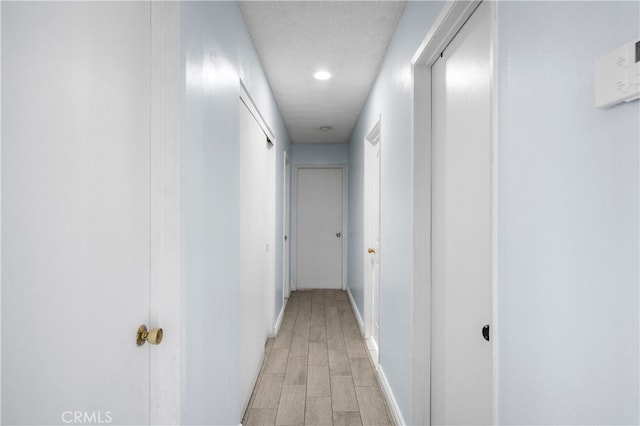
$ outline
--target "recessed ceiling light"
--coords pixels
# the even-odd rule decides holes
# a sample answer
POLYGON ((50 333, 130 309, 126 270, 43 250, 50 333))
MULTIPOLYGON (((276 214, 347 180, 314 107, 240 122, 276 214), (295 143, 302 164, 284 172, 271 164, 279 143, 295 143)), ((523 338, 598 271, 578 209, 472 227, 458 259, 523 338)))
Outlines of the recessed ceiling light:
POLYGON ((319 127, 319 130, 323 131, 327 131, 331 130, 331 126, 325 125, 319 127))
POLYGON ((326 80, 331 78, 332 76, 332 74, 327 71, 321 70, 322 71, 318 71, 314 74, 314 78, 318 80, 326 80))

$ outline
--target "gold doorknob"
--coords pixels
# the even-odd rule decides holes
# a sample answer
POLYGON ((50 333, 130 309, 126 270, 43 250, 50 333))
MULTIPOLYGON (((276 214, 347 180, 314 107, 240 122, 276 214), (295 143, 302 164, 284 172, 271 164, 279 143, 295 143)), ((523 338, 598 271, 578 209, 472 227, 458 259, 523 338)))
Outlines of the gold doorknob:
POLYGON ((375 254, 376 252, 377 251, 373 248, 368 248, 368 253, 371 254, 375 254))
POLYGON ((161 343, 163 338, 163 332, 162 328, 155 328, 149 331, 147 329, 146 325, 141 325, 138 329, 136 337, 136 342, 137 346, 142 346, 145 342, 149 342, 150 344, 157 345, 161 343))

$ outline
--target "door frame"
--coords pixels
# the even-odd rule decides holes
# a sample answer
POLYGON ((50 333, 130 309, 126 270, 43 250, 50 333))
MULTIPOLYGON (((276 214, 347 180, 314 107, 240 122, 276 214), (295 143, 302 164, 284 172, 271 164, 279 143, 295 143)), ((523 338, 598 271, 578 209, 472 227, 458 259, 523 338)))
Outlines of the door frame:
MULTIPOLYGON (((431 130, 430 122, 431 113, 431 67, 483 0, 459 1, 445 3, 439 15, 411 60, 412 80, 413 202, 412 299, 412 373, 411 397, 412 401, 411 424, 430 424, 431 414, 430 400, 431 316, 431 130)), ((488 2, 491 16, 490 27, 492 147, 492 254, 492 326, 491 336, 494 347, 493 354, 493 420, 498 419, 498 360, 499 334, 497 312, 497 163, 498 156, 497 113, 497 84, 496 9, 495 2, 488 2)))
MULTIPOLYGON (((371 171, 369 162, 371 161, 370 153, 373 152, 374 146, 378 145, 378 149, 381 150, 381 118, 380 116, 364 139, 364 150, 365 154, 364 173, 364 190, 363 234, 365 239, 365 246, 370 239, 371 218, 368 213, 372 200, 369 195, 369 186, 367 182, 371 179, 371 171)), ((373 296, 370 255, 365 254, 363 263, 365 280, 364 287, 364 326, 365 336, 368 345, 373 341, 376 347, 368 350, 375 353, 374 362, 377 366, 379 358, 379 341, 373 340, 374 328, 374 314, 375 310, 373 306, 374 301, 373 296)), ((381 193, 381 163, 377 169, 380 175, 378 193, 378 219, 380 219, 381 193)), ((378 221, 378 237, 380 237, 380 226, 378 221)), ((378 253, 378 258, 380 263, 380 253, 378 253)), ((381 161, 381 154, 378 160, 381 161)))
POLYGON ((297 291, 297 231, 297 218, 298 202, 297 198, 298 182, 298 169, 314 169, 337 168, 342 170, 343 183, 342 192, 343 205, 342 220, 342 278, 341 289, 346 291, 347 263, 347 254, 348 224, 346 220, 348 212, 347 202, 348 196, 347 192, 348 188, 346 180, 347 178, 347 164, 324 164, 320 165, 314 164, 296 164, 294 168, 292 195, 292 202, 291 231, 293 235, 291 249, 291 277, 293 277, 291 288, 297 291))
POLYGON ((239 96, 240 100, 247 108, 271 143, 271 147, 269 148, 267 168, 268 180, 268 187, 270 191, 268 206, 271 218, 268 233, 268 258, 269 270, 267 286, 267 295, 269 295, 267 302, 268 316, 268 331, 269 336, 275 336, 276 332, 275 291, 275 254, 276 246, 275 242, 276 226, 276 172, 276 141, 275 134, 268 125, 249 93, 244 83, 241 78, 239 81, 239 96))
MULTIPOLYGON (((0 102, 0 310, 2 306, 2 261, 2 228, 3 230, 2 221, 2 210, 1 206, 2 194, 2 145, 1 141, 2 129, 2 102, 0 102)), ((2 372, 2 339, 0 335, 0 423, 2 419, 2 377, 3 377, 2 372)), ((1 29, 2 15, 2 8, 0 4, 0 47, 2 44, 2 33, 1 29)), ((2 80, 2 56, 0 53, 0 83, 2 80)), ((0 315, 0 330, 2 330, 2 315, 0 315)), ((0 86, 0 100, 1 98, 1 84, 0 86)))
POLYGON ((181 285, 180 278, 180 199, 179 190, 180 108, 178 103, 180 88, 180 22, 179 5, 168 2, 151 2, 151 76, 150 191, 150 304, 149 325, 157 324, 164 329, 165 338, 159 350, 150 351, 150 363, 155 374, 150 374, 150 424, 181 424, 181 339, 182 323, 180 304, 181 285))
MULTIPOLYGON (((181 332, 180 297, 181 291, 179 245, 179 164, 180 120, 179 107, 180 75, 179 4, 170 2, 150 2, 150 56, 152 67, 150 83, 150 152, 149 225, 150 229, 149 274, 149 314, 148 325, 163 327, 165 338, 159 350, 149 350, 149 361, 155 373, 149 375, 149 424, 181 424, 181 332)), ((0 277, 0 305, 2 298, 2 283, 0 277)), ((2 381, 2 370, 0 361, 0 384, 2 381)), ((0 272, 2 269, 2 257, 0 251, 0 272)), ((0 404, 0 420, 2 417, 2 404, 0 404)), ((0 160, 3 149, 0 144, 0 160)), ((2 219, 0 210, 0 224, 2 219)), ((0 228, 0 242, 2 237, 0 228)))
POLYGON ((286 150, 284 151, 283 168, 283 290, 282 305, 284 311, 285 303, 285 299, 289 298, 291 290, 291 163, 286 150))

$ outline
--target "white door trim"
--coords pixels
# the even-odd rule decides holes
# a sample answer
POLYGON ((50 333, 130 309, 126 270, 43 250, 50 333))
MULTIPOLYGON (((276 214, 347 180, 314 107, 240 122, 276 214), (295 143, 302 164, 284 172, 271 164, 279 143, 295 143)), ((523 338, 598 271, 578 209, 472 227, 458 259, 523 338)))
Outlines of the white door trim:
MULTIPOLYGON (((370 256, 365 253, 363 262, 365 282, 364 285, 364 322, 365 336, 369 350, 372 354, 374 358, 374 362, 377 366, 379 358, 379 342, 374 340, 374 296, 372 287, 371 264, 370 256)), ((374 200, 370 198, 369 191, 370 187, 367 181, 372 179, 370 168, 370 153, 375 145, 381 144, 381 116, 378 119, 366 136, 363 141, 364 145, 365 158, 364 173, 365 183, 364 204, 365 208, 363 226, 363 234, 365 238, 365 245, 369 244, 371 233, 371 219, 367 209, 372 208, 371 204, 374 200)), ((378 192, 378 209, 380 206, 380 192, 378 192)), ((378 219, 380 216, 380 211, 378 211, 378 219)), ((380 166, 377 171, 381 172, 380 166)), ((378 227, 378 238, 380 231, 378 227)), ((382 149, 379 145, 378 149, 382 149)))
POLYGON ((284 151, 283 168, 283 287, 282 308, 284 312, 285 300, 290 296, 291 286, 291 163, 286 150, 284 151), (287 214, 289 221, 289 227, 287 230, 287 214))
POLYGON ((291 287, 292 291, 297 289, 297 269, 296 262, 297 236, 296 232, 297 220, 297 188, 298 184, 297 179, 299 169, 311 169, 338 168, 342 169, 343 179, 343 202, 342 225, 342 259, 343 263, 342 274, 342 290, 346 290, 347 264, 347 253, 348 225, 346 220, 348 212, 347 199, 348 199, 347 186, 347 164, 324 164, 320 165, 314 164, 297 164, 294 168, 294 174, 292 192, 293 196, 292 201, 291 230, 292 234, 291 245, 291 277, 293 277, 291 287))
MULTIPOLYGON (((2 186, 2 145, 1 141, 2 129, 2 119, 1 121, 2 113, 2 102, 0 102, 0 310, 2 306, 2 258, 3 260, 1 247, 2 237, 2 205, 1 207, 2 194, 1 190, 2 186)), ((2 382, 2 352, 3 354, 2 345, 2 339, 0 336, 0 423, 2 418, 2 382)), ((0 47, 2 44, 2 33, 1 29, 2 15, 2 8, 0 4, 0 47)), ((2 56, 0 53, 0 83, 2 80, 2 56)), ((0 330, 2 330, 2 315, 0 315, 0 330)), ((0 92, 1 94, 1 87, 0 92)))
MULTIPOLYGON (((412 306, 412 407, 410 424, 430 424, 430 362, 424 360, 430 360, 431 310, 431 252, 431 128, 430 124, 431 110, 431 67, 482 1, 480 0, 447 2, 430 30, 412 58, 412 120, 413 142, 413 211, 412 306)), ((493 420, 497 420, 498 396, 498 341, 499 335, 497 325, 497 236, 496 232, 497 198, 497 89, 495 84, 497 75, 496 46, 496 7, 494 2, 489 2, 491 17, 491 40, 492 142, 493 157, 492 166, 492 280, 493 318, 491 336, 494 347, 493 356, 493 420)))
POLYGON ((150 424, 176 425, 181 423, 181 302, 179 238, 179 145, 180 123, 179 103, 180 77, 179 4, 170 2, 151 2, 151 52, 152 70, 151 74, 150 191, 150 312, 149 325, 163 327, 165 338, 158 350, 150 350, 150 424))

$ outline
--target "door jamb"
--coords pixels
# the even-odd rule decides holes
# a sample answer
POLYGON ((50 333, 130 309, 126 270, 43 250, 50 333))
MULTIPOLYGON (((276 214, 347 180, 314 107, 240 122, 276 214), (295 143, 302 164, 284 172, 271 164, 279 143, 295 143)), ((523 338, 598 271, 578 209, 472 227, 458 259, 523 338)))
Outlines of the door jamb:
POLYGON ((154 372, 150 375, 149 412, 150 424, 181 424, 181 332, 180 297, 181 293, 180 272, 179 235, 180 231, 179 214, 179 144, 180 122, 179 105, 172 100, 179 98, 180 53, 179 46, 179 4, 152 2, 150 6, 151 32, 151 62, 158 65, 151 74, 150 97, 150 240, 149 326, 162 326, 167 337, 159 350, 150 350, 150 363, 154 372))
POLYGON ((343 163, 325 164, 320 165, 314 164, 296 164, 294 168, 293 183, 292 192, 293 196, 291 201, 292 207, 291 223, 292 243, 290 247, 292 255, 291 258, 291 273, 292 281, 290 285, 292 290, 297 290, 297 210, 298 202, 297 198, 298 176, 298 170, 305 168, 309 169, 338 168, 342 170, 343 178, 342 180, 343 184, 342 193, 343 197, 342 228, 342 278, 341 289, 346 291, 347 269, 347 255, 348 223, 346 219, 348 212, 347 199, 348 201, 347 169, 347 165, 343 163))
MULTIPOLYGON (((445 4, 439 15, 411 60, 412 86, 413 196, 412 302, 412 350, 411 424, 430 424, 431 413, 430 376, 430 361, 431 317, 430 309, 431 303, 431 142, 431 67, 440 55, 480 4, 482 0, 461 1, 457 0, 445 4)), ((493 420, 497 419, 498 401, 498 376, 497 361, 498 357, 497 308, 497 237, 496 232, 497 199, 497 112, 496 9, 495 2, 489 2, 491 18, 491 62, 492 167, 492 295, 493 324, 492 337, 494 346, 493 357, 493 420)))
MULTIPOLYGON (((1 199, 2 201, 2 145, 0 141, 0 309, 2 306, 2 250, 2 217, 1 199)), ((2 339, 0 336, 0 423, 2 419, 2 385, 1 387, 3 374, 2 371, 2 339)), ((0 5, 0 47, 2 44, 1 18, 2 12, 2 8, 0 5)), ((0 83, 2 80, 2 55, 0 55, 0 83)), ((2 127, 1 119, 2 115, 1 113, 2 109, 1 102, 0 103, 0 140, 2 133, 1 131, 2 127)), ((0 315, 0 330, 2 330, 2 315, 0 315)))
POLYGON ((291 163, 287 151, 284 151, 284 158, 283 162, 284 166, 283 175, 283 240, 287 237, 287 241, 283 241, 283 293, 282 304, 284 310, 285 300, 290 296, 291 286, 291 249, 292 245, 291 240, 291 174, 291 163), (285 268, 287 256, 289 259, 288 264, 289 268, 285 268), (289 227, 287 230, 287 214, 289 219, 289 227), (285 289, 285 284, 288 280, 288 287, 285 289), (284 279, 288 274, 289 280, 284 279), (288 242, 288 253, 286 247, 288 242))

